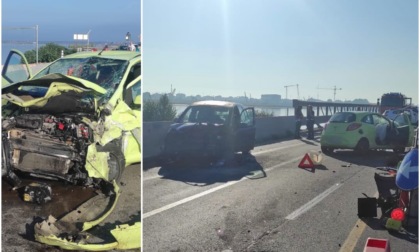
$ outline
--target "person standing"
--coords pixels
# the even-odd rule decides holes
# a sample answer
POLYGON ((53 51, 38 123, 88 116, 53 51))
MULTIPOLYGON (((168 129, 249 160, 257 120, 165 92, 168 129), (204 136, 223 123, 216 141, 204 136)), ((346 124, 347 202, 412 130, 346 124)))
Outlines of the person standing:
POLYGON ((314 112, 311 105, 308 105, 307 108, 307 112, 306 127, 307 125, 308 134, 307 139, 311 140, 314 139, 314 118, 315 120, 314 112))
POLYGON ((303 116, 302 110, 302 106, 297 106, 297 108, 295 110, 295 121, 296 119, 295 126, 295 137, 296 139, 300 139, 301 138, 300 133, 300 129, 302 124, 303 116))

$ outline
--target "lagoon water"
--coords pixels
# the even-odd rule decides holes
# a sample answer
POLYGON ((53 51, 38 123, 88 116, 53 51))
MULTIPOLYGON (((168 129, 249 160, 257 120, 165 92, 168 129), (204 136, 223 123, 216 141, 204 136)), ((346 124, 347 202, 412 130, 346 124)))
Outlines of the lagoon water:
MULTIPOLYGON (((1 58, 1 63, 3 66, 9 53, 11 49, 16 49, 22 52, 25 52, 31 50, 36 49, 36 45, 26 44, 12 44, 2 43, 1 50, 2 60, 1 58)), ((39 48, 41 45, 42 44, 39 44, 39 48)))

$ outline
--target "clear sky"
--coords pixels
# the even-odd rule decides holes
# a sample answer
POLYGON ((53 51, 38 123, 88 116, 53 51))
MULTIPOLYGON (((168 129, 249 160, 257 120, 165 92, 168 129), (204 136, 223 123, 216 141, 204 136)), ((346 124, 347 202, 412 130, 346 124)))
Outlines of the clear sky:
POLYGON ((78 33, 86 34, 90 30, 90 41, 118 42, 116 43, 124 42, 126 33, 129 32, 132 34, 132 40, 138 43, 140 34, 140 0, 126 0, 122 1, 104 0, 74 0, 70 1, 40 0, 35 1, 27 0, 2 0, 2 39, 5 40, 18 40, 33 39, 35 32, 5 30, 3 27, 32 27, 39 24, 39 41, 73 41, 73 34, 78 33))
MULTIPOLYGON (((418 0, 412 0, 261 0, 143 0, 143 76, 144 92, 169 92, 172 85, 176 92, 192 95, 211 95, 234 96, 250 95, 254 98, 260 98, 260 94, 279 94, 285 97, 287 89, 283 86, 299 84, 300 99, 317 98, 324 100, 333 99, 333 87, 337 87, 336 99, 344 100, 360 98, 375 102, 383 93, 400 92, 410 97, 418 105, 418 37, 418 0)), ((288 99, 298 99, 296 87, 289 87, 288 92, 288 99)))

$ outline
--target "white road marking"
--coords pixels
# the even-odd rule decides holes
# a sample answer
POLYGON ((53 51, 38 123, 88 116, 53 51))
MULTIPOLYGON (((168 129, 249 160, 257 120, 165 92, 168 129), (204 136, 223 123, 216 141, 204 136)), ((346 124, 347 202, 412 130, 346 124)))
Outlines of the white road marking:
MULTIPOLYGON (((183 199, 173 203, 167 205, 143 214, 143 219, 145 219, 152 216, 170 209, 180 205, 194 200, 212 193, 240 182, 248 179, 250 177, 245 177, 240 180, 234 181, 232 181, 227 183, 210 189, 183 199)), ((302 158, 298 157, 281 163, 266 169, 263 170, 267 172, 284 165, 294 162, 296 162, 302 158)), ((262 171, 258 171, 251 176, 252 177, 256 176, 262 173, 262 171)))
POLYGON ((291 220, 293 220, 313 207, 325 198, 330 194, 342 186, 342 184, 341 183, 337 183, 325 191, 320 194, 316 197, 304 205, 287 216, 286 215, 286 219, 291 220))
MULTIPOLYGON (((270 149, 266 150, 257 151, 253 152, 255 151, 250 152, 255 156, 267 153, 281 150, 306 144, 302 142, 299 143, 290 145, 288 145, 284 146, 270 149)), ((143 178, 143 182, 146 181, 156 179, 164 177, 160 175, 154 175, 152 176, 148 176, 143 178)))

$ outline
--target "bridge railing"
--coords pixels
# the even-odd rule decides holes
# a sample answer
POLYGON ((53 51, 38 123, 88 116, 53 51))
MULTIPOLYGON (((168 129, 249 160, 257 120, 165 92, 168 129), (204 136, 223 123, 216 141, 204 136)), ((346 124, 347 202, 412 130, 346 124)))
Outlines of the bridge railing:
POLYGON ((379 108, 377 104, 365 104, 345 103, 323 102, 304 101, 293 99, 293 107, 295 108, 301 106, 305 108, 310 105, 312 106, 316 116, 331 116, 337 112, 350 111, 359 111, 378 112, 379 108))

